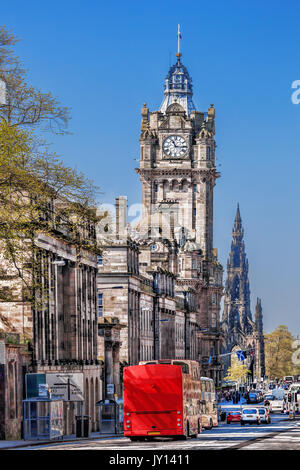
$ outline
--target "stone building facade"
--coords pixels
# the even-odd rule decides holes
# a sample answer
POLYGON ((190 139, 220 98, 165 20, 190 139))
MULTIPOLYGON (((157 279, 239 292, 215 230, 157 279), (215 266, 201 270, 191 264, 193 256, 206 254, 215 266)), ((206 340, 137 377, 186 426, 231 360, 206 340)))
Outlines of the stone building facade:
POLYGON ((81 405, 72 402, 64 404, 65 424, 65 434, 75 433, 75 415, 83 412, 91 417, 92 430, 99 429, 98 416, 95 404, 102 397, 101 378, 102 369, 98 360, 98 328, 96 298, 97 257, 96 250, 91 248, 96 241, 95 228, 88 219, 79 227, 76 242, 71 235, 66 224, 55 218, 55 200, 52 205, 53 211, 49 219, 49 226, 47 231, 37 233, 34 242, 34 254, 28 251, 28 261, 34 255, 35 276, 35 303, 26 301, 24 283, 14 268, 3 258, 1 259, 0 278, 0 289, 2 296, 6 293, 5 302, 0 302, 0 332, 19 334, 21 342, 28 341, 32 348, 30 363, 27 372, 42 373, 83 373, 84 385, 84 407, 81 411, 81 405), (8 290, 13 293, 10 297, 8 290))
POLYGON ((213 248, 213 193, 216 180, 219 176, 215 164, 215 110, 212 104, 206 112, 197 111, 192 100, 192 82, 178 52, 176 64, 171 67, 165 82, 164 99, 159 111, 149 112, 147 106, 143 105, 140 140, 140 167, 136 169, 142 183, 142 214, 140 222, 131 228, 126 221, 126 198, 118 197, 116 205, 115 234, 111 234, 110 241, 105 233, 99 235, 103 245, 103 265, 98 268, 98 294, 103 302, 101 307, 103 315, 115 315, 128 327, 121 332, 121 348, 120 357, 125 363, 134 364, 143 359, 188 357, 198 360, 202 367, 202 374, 214 378, 218 385, 221 380, 222 366, 219 359, 221 336, 219 316, 223 288, 222 283, 223 269, 217 258, 217 250, 213 248))
MULTIPOLYGON (((251 372, 247 380, 251 382, 264 376, 265 372, 264 347, 263 320, 261 300, 257 299, 255 318, 252 319, 250 304, 250 291, 248 273, 249 266, 247 257, 245 252, 244 233, 239 207, 238 205, 232 234, 233 238, 231 246, 231 250, 227 265, 227 277, 225 289, 224 306, 224 310, 222 320, 222 326, 224 333, 224 353, 229 353, 238 350, 246 350, 247 354, 245 362, 251 372)), ((231 356, 227 355, 225 361, 225 371, 229 368, 231 356)))
POLYGON ((0 334, 0 440, 16 440, 21 439, 22 435, 23 406, 22 401, 25 397, 24 385, 26 372, 28 372, 31 361, 31 353, 28 349, 27 345, 20 342, 20 335, 16 334, 6 334, 2 331, 0 334))
POLYGON ((175 277, 171 272, 161 269, 145 271, 141 269, 140 252, 137 244, 129 236, 121 239, 110 240, 110 244, 102 246, 103 250, 98 268, 98 311, 99 325, 106 318, 118 318, 119 322, 126 327, 120 329, 120 351, 119 355, 121 366, 137 364, 141 360, 147 360, 155 358, 181 358, 189 356, 194 359, 196 358, 196 325, 191 302, 193 295, 186 301, 175 292, 175 277))

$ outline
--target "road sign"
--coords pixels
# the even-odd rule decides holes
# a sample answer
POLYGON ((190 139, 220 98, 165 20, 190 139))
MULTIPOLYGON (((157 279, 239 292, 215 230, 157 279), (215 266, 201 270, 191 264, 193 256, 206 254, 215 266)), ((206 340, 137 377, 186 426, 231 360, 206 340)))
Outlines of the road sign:
POLYGON ((107 394, 112 394, 110 395, 114 394, 114 384, 107 384, 107 394))
POLYGON ((51 395, 53 395, 65 401, 71 401, 78 402, 84 400, 83 383, 83 373, 46 373, 46 382, 49 386, 50 391, 51 395))
POLYGON ((41 397, 45 398, 49 398, 49 389, 48 384, 39 384, 38 387, 38 396, 41 397))

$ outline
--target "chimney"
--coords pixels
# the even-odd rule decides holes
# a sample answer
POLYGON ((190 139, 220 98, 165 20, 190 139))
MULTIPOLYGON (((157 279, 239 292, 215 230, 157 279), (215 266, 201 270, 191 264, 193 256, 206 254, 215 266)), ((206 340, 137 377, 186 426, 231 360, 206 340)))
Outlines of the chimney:
POLYGON ((125 196, 118 196, 116 199, 116 204, 115 202, 116 208, 116 238, 118 239, 122 238, 126 235, 127 215, 127 197, 125 196))

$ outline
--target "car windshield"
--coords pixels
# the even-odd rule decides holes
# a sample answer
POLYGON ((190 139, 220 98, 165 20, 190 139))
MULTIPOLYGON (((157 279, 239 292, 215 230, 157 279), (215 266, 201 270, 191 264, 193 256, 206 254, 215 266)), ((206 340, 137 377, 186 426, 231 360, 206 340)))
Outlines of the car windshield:
POLYGON ((264 414, 267 412, 263 409, 259 409, 259 414, 263 415, 264 414))
POLYGON ((243 412, 245 414, 254 414, 258 411, 255 409, 244 409, 243 412))

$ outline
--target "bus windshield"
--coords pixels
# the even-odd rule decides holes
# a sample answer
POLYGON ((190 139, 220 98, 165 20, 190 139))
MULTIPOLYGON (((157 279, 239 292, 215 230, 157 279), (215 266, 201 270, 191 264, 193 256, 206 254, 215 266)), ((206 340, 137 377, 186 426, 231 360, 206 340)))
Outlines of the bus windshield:
POLYGON ((181 366, 182 370, 183 373, 188 374, 190 373, 189 366, 187 363, 177 361, 173 361, 173 365, 181 366))

